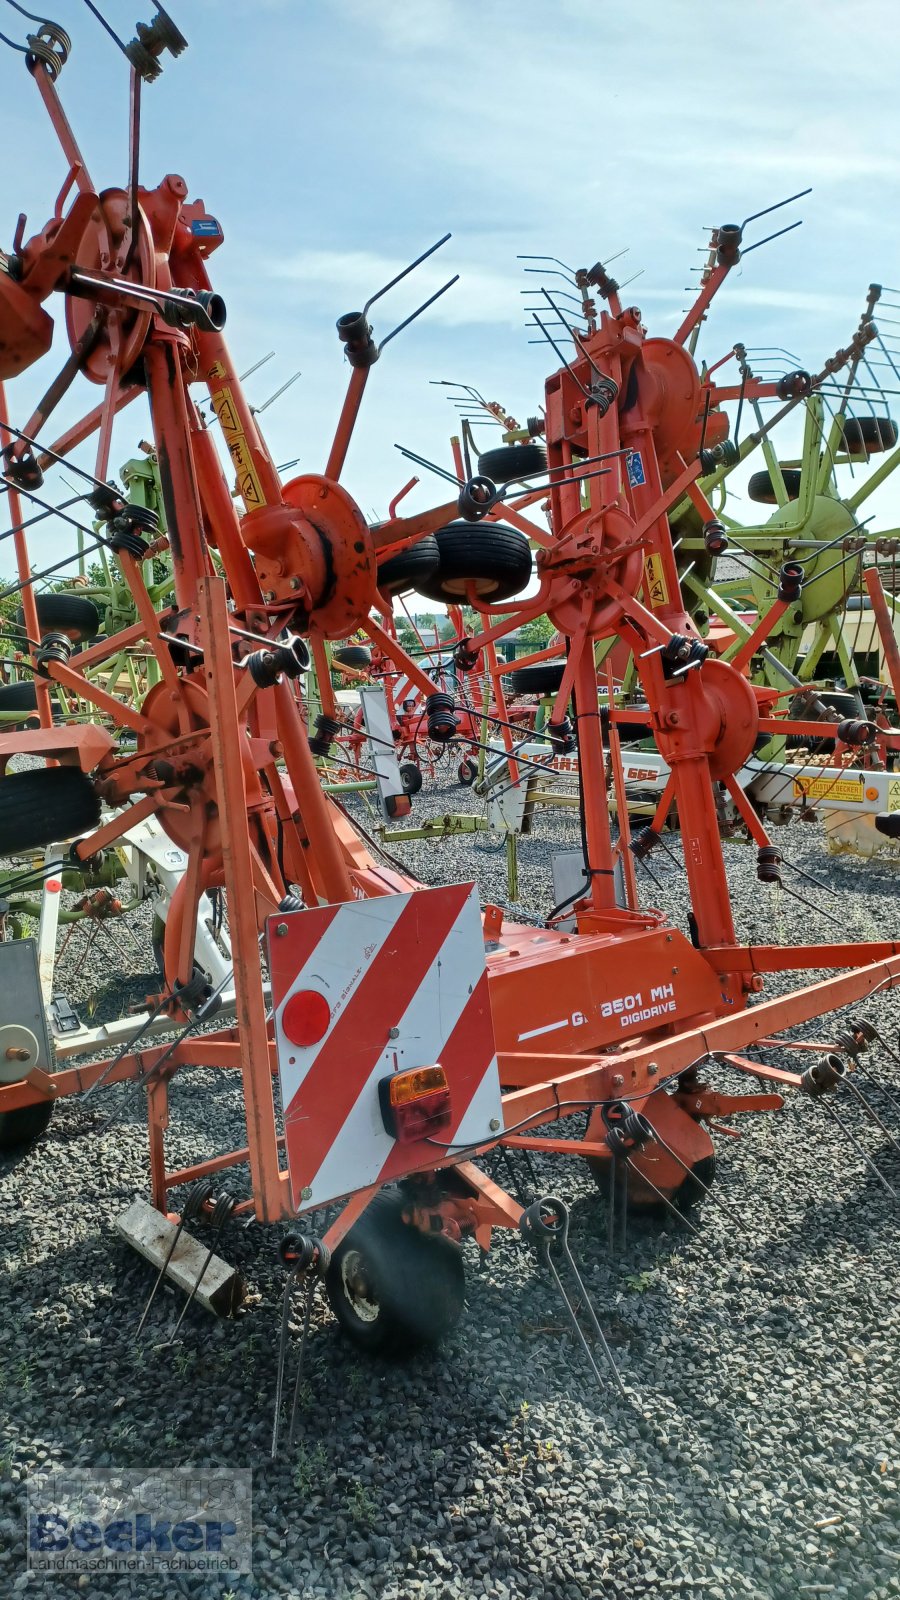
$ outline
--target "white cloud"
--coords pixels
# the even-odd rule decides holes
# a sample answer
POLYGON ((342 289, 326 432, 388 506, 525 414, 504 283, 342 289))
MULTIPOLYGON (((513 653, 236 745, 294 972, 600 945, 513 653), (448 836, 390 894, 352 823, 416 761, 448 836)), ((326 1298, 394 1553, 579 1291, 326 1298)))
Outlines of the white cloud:
MULTIPOLYGON (((518 274, 511 270, 508 275, 477 266, 466 266, 452 240, 437 256, 422 264, 376 308, 382 333, 430 297, 459 270, 460 280, 427 310, 430 319, 450 327, 478 324, 503 324, 521 328, 525 321, 518 274)), ((345 305, 347 309, 358 309, 371 294, 395 277, 408 262, 371 251, 305 249, 269 264, 271 277, 289 282, 298 296, 317 304, 345 305)))

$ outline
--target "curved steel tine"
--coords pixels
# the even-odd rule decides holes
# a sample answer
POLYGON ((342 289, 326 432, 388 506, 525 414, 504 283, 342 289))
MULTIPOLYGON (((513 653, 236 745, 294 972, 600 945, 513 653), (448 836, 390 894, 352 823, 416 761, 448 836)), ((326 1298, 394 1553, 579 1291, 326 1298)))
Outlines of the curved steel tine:
POLYGON ((311 1318, 311 1314, 317 1279, 308 1273, 307 1278, 304 1319, 293 1392, 289 1426, 288 1443, 289 1447, 293 1444, 300 1385, 305 1353, 311 1318))
POLYGON ((136 1332, 138 1336, 142 1331, 160 1285, 167 1271, 182 1232, 188 1221, 199 1212, 210 1197, 213 1187, 212 1179, 206 1178, 194 1185, 187 1198, 162 1266, 159 1271, 136 1332))
POLYGON ((214 1254, 218 1237, 237 1204, 236 1197, 224 1191, 217 1201, 213 1213, 212 1224, 214 1239, 170 1337, 164 1343, 163 1348, 168 1348, 173 1344, 179 1329, 193 1301, 214 1254))
POLYGON ((836 1124, 846 1139, 857 1151, 878 1180, 892 1198, 897 1199, 898 1195, 891 1185, 878 1168, 859 1141, 855 1137, 832 1106, 822 1098, 818 1098, 817 1102, 836 1124))

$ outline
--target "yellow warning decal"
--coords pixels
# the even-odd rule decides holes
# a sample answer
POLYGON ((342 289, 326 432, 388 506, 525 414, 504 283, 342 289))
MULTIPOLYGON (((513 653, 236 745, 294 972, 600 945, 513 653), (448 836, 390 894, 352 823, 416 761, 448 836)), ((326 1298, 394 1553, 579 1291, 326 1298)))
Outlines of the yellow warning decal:
POLYGON ((240 424, 231 389, 226 386, 211 396, 211 402, 220 425, 236 471, 239 491, 246 507, 252 509, 266 504, 263 489, 254 464, 246 436, 240 424))
POLYGON ((900 810, 900 780, 896 779, 891 779, 888 783, 888 810, 892 812, 900 810))
POLYGON ((669 596, 663 565, 661 557, 656 554, 649 554, 645 562, 645 577, 646 593, 650 603, 655 609, 668 604, 669 596))
POLYGON ((864 785, 863 780, 821 778, 811 781, 793 780, 793 792, 795 798, 826 799, 836 802, 841 801, 862 802, 864 798, 864 785))
POLYGON ((221 361, 215 361, 209 370, 207 376, 207 381, 226 379, 229 375, 227 369, 221 361))

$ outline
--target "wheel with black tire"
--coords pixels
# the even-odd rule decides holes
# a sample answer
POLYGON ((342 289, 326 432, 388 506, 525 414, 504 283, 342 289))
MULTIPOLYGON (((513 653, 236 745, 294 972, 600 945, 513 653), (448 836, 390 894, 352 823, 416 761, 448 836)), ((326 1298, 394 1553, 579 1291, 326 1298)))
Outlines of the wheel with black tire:
POLYGON ((343 1332, 359 1347, 371 1353, 401 1353, 437 1341, 456 1324, 463 1311, 465 1292, 463 1260, 459 1248, 443 1237, 426 1235, 402 1221, 403 1196, 379 1192, 333 1253, 326 1277, 327 1296, 343 1332))
POLYGON ((438 530, 435 537, 439 552, 439 564, 436 574, 419 585, 419 593, 432 600, 455 604, 466 598, 468 584, 473 586, 478 597, 490 603, 501 602, 519 593, 531 578, 532 558, 527 537, 516 529, 500 523, 475 524, 459 520, 438 530))
POLYGON ((161 976, 165 977, 165 959, 164 952, 166 925, 165 919, 154 913, 151 929, 151 945, 156 968, 161 976))
MULTIPOLYGON (((768 469, 752 474, 749 480, 747 490, 749 498, 754 502, 766 504, 777 504, 775 492, 768 469)), ((801 470, 794 468, 784 468, 781 473, 789 500, 794 500, 799 497, 801 486, 801 470)))
POLYGON ((471 787, 474 782, 478 771, 477 764, 472 758, 466 758, 458 765, 457 774, 459 783, 467 787, 471 787))
MULTIPOLYGON (((36 594, 35 600, 39 625, 42 633, 57 631, 67 633, 75 642, 94 638, 100 629, 100 614, 96 605, 89 597, 64 592, 36 594)), ((17 612, 17 620, 20 626, 24 626, 24 610, 21 606, 17 612)))
POLYGON ((54 1103, 48 1100, 16 1108, 0 1113, 0 1151, 10 1151, 24 1148, 33 1144, 42 1136, 50 1122, 54 1103))
MULTIPOLYGON (((855 719, 866 720, 866 712, 862 699, 857 692, 848 690, 823 690, 814 692, 826 709, 825 724, 836 723, 846 719, 855 719)), ((791 734, 786 737, 786 749, 790 751, 814 745, 818 754, 824 755, 833 752, 835 745, 834 739, 823 734, 822 739, 816 739, 811 735, 791 734)))
POLYGON ((852 455, 878 453, 892 449, 898 444, 898 427, 896 422, 888 417, 871 416, 858 418, 846 418, 841 443, 842 448, 852 455))
MULTIPOLYGON (((156 969, 161 977, 165 979, 165 948, 166 926, 165 919, 154 913, 151 928, 151 945, 156 969)), ((210 976, 195 959, 193 966, 193 978, 204 979, 211 984, 210 976)))
POLYGON ((409 761, 400 764, 399 771, 404 793, 408 795, 413 795, 421 791, 423 780, 421 770, 417 763, 409 761))
POLYGON ((440 557, 436 539, 431 535, 427 535, 415 544, 380 563, 377 570, 377 586, 384 595, 392 596, 412 590, 419 590, 420 583, 434 578, 439 566, 440 557))
POLYGON ((371 666, 372 656, 371 647, 363 645, 350 644, 338 646, 333 649, 332 656, 334 662, 355 669, 365 669, 371 666))
POLYGON ((839 721, 846 718, 863 718, 865 714, 862 698, 856 690, 823 690, 817 692, 818 697, 828 709, 830 720, 839 721))
POLYGON ((0 778, 0 856, 14 855, 36 847, 78 836, 95 828, 100 820, 100 801, 88 776, 76 768, 60 766, 8 774, 0 778))
POLYGON ((523 443, 504 446, 486 452, 478 457, 478 473, 489 478, 496 484, 503 484, 547 470, 547 452, 543 445, 523 443))
POLYGON ((20 725, 36 718, 37 708, 37 696, 35 683, 29 680, 0 686, 0 726, 20 725))
POLYGON ((533 664, 511 672, 505 680, 508 684, 510 691, 515 694, 541 695, 557 693, 561 686, 565 668, 564 661, 548 661, 533 664))

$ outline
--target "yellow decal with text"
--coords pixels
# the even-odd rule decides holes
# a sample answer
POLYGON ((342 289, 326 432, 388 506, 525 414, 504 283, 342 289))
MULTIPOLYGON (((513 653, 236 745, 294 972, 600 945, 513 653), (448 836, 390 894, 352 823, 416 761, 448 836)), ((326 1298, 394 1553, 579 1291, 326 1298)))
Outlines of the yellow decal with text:
POLYGON ((256 471, 246 436, 241 426, 230 388, 226 386, 210 397, 237 474, 238 489, 246 507, 251 509, 265 505, 265 500, 261 483, 256 471))
POLYGON ((864 798, 864 780, 846 779, 831 779, 823 778, 810 781, 794 779, 793 790, 794 798, 827 799, 835 802, 840 801, 862 802, 864 798))
POLYGON ((645 562, 645 580, 647 596, 651 605, 656 609, 669 603, 669 595, 661 557, 656 554, 649 554, 645 562))

